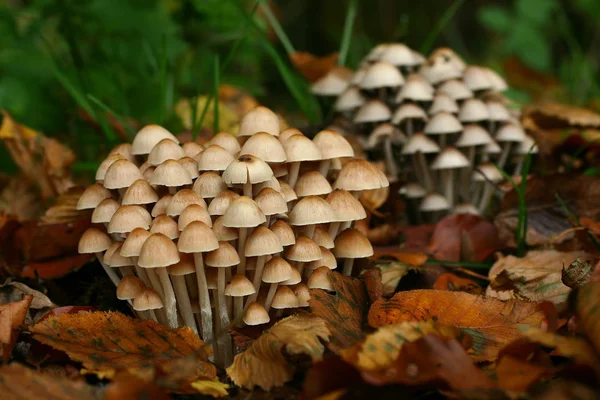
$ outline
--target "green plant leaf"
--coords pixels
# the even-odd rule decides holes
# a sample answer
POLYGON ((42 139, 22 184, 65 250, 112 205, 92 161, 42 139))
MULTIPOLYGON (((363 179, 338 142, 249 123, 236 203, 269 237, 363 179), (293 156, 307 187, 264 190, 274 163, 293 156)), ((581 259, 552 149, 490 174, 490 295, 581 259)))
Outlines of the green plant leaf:
POLYGON ((506 9, 506 8, 498 6, 486 6, 478 10, 477 17, 479 22, 484 26, 489 29, 498 33, 505 33, 510 29, 512 17, 506 9))
POLYGON ((543 25, 552 19, 552 14, 558 7, 556 0, 518 0, 516 3, 516 11, 518 17, 522 17, 528 23, 532 23, 538 25, 543 25))
POLYGON ((518 55, 521 60, 534 69, 542 71, 548 71, 551 66, 551 55, 550 42, 547 41, 543 31, 532 25, 526 20, 518 20, 513 26, 511 35, 507 44, 508 50, 513 52, 518 55))

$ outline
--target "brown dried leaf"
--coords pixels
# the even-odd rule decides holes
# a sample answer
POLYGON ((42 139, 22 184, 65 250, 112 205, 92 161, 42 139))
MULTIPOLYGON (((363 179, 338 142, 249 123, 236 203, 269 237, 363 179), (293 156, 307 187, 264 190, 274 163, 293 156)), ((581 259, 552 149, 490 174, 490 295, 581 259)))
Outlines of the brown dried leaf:
POLYGON ((33 219, 41 214, 41 210, 42 202, 38 193, 34 189, 33 185, 21 175, 17 175, 9 180, 8 184, 0 193, 0 213, 4 213, 15 217, 20 221, 25 221, 33 219))
POLYGON ((546 129, 550 129, 565 128, 575 126, 589 128, 600 128, 600 115, 591 110, 570 105, 554 103, 544 103, 528 107, 527 111, 527 115, 533 119, 537 125, 546 129))
POLYGON ((388 198, 389 194, 389 186, 384 188, 369 190, 361 191, 359 200, 365 209, 375 214, 380 216, 381 214, 376 211, 385 204, 388 198))
POLYGON ((321 341, 327 341, 330 333, 324 320, 309 316, 297 315, 282 319, 260 337, 244 352, 235 356, 233 363, 227 370, 227 374, 236 385, 249 389, 258 386, 265 390, 269 390, 275 387, 280 386, 293 378, 294 368, 286 360, 284 352, 291 355, 307 355, 314 361, 320 360, 325 349, 321 341))
POLYGON ((394 294, 398 285, 400 281, 409 271, 411 265, 397 261, 394 261, 385 263, 383 262, 379 262, 373 267, 381 271, 381 280, 383 287, 382 295, 386 296, 390 296, 394 294))
POLYGON ((598 353, 600 353, 600 281, 596 281, 585 286, 579 289, 575 302, 577 315, 579 318, 581 326, 598 353))
POLYGON ((462 291, 473 294, 483 294, 483 288, 473 280, 461 277, 451 273, 444 273, 438 277, 433 286, 433 289, 439 290, 458 291, 462 291))
POLYGON ((512 301, 504 302, 494 299, 462 292, 454 292, 434 290, 413 290, 398 293, 389 300, 378 300, 371 307, 368 317, 369 325, 376 328, 382 326, 408 321, 421 321, 433 319, 444 325, 454 326, 462 329, 473 338, 473 356, 477 361, 494 360, 502 346, 519 337, 518 325, 540 326, 544 316, 535 303, 512 301))
POLYGON ((4 362, 8 360, 11 354, 13 346, 15 345, 17 337, 17 330, 24 322, 30 305, 33 299, 32 295, 25 295, 21 301, 4 304, 0 304, 0 354, 4 362))
POLYGON ((7 282, 1 285, 0 286, 0 304, 3 304, 18 301, 27 295, 33 296, 32 300, 25 319, 25 324, 31 324, 37 321, 37 319, 56 306, 46 295, 23 284, 18 282, 7 282))
POLYGON ((582 260, 578 258, 567 265, 564 266, 561 273, 561 277, 563 284, 573 289, 584 286, 590 282, 595 268, 597 268, 598 262, 596 261, 582 260))
POLYGON ((309 82, 312 83, 324 76, 336 65, 339 53, 335 53, 322 57, 315 56, 307 52, 296 52, 290 55, 290 59, 292 63, 309 82))
POLYGON ((365 282, 365 286, 371 303, 384 296, 384 286, 382 280, 382 271, 380 268, 374 267, 362 271, 360 277, 365 282))
POLYGON ((499 386, 505 390, 521 393, 525 392, 533 385, 545 377, 551 376, 554 371, 550 368, 534 364, 510 355, 507 355, 500 358, 496 367, 496 374, 499 386))

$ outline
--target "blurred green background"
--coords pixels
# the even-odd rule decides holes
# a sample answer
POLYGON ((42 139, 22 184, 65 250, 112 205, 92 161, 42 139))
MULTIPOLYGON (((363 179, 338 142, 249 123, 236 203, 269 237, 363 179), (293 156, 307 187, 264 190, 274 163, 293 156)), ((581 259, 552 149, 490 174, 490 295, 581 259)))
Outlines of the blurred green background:
MULTIPOLYGON (((299 113, 298 98, 306 97, 307 85, 293 68, 263 9, 258 6, 253 18, 250 14, 256 2, 244 0, 0 0, 0 109, 6 109, 20 122, 58 138, 76 150, 82 169, 92 166, 107 152, 109 141, 103 131, 83 117, 84 111, 106 126, 102 103, 118 114, 143 124, 160 123, 177 132, 183 129, 172 107, 181 99, 212 92, 214 55, 224 62, 234 45, 238 46, 227 68, 220 75, 221 82, 238 86, 257 97, 259 101, 284 113, 299 113), (290 82, 296 89, 295 96, 289 93, 290 82)), ((442 45, 452 47, 469 62, 486 64, 504 73, 512 87, 509 96, 522 104, 547 99, 595 107, 600 91, 596 78, 600 60, 600 0, 462 0, 433 0, 413 1, 359 0, 346 65, 354 67, 372 46, 380 42, 401 41, 418 50, 429 50, 442 45)), ((296 50, 322 56, 339 51, 349 0, 266 1, 296 50)), ((0 149, 0 167, 4 172, 14 170, 5 151, 0 149)), ((314 108, 315 99, 309 99, 304 109, 314 108)), ((316 111, 311 122, 318 122, 319 115, 316 111)))

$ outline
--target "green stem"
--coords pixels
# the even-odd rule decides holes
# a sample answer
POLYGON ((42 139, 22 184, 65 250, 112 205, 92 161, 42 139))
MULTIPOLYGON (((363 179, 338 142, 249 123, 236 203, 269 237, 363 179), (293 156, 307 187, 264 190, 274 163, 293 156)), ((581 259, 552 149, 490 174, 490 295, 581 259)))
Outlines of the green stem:
POLYGON ((342 40, 340 48, 338 61, 338 65, 343 66, 345 65, 351 42, 352 38, 352 33, 358 7, 358 0, 350 0, 347 8, 342 37, 342 40))
POLYGON ((107 105, 100 100, 96 97, 90 94, 86 95, 90 101, 100 107, 104 111, 113 115, 126 130, 130 138, 134 137, 136 133, 130 124, 122 117, 107 105))
POLYGON ((455 0, 448 8, 444 13, 438 22, 430 32, 420 50, 422 54, 427 54, 431 51, 436 40, 439 35, 459 9, 464 4, 465 0, 455 0))
POLYGON ((272 12, 269 6, 265 2, 265 0, 259 0, 260 7, 269 23, 275 32, 279 40, 283 46, 289 57, 296 52, 289 38, 282 27, 278 20, 272 12))
MULTIPOLYGON (((216 55, 214 61, 214 66, 213 70, 214 74, 213 85, 213 95, 215 99, 219 98, 220 71, 219 68, 219 57, 220 56, 216 55)), ((219 102, 217 101, 213 108, 214 116, 213 135, 216 135, 219 131, 219 102)))

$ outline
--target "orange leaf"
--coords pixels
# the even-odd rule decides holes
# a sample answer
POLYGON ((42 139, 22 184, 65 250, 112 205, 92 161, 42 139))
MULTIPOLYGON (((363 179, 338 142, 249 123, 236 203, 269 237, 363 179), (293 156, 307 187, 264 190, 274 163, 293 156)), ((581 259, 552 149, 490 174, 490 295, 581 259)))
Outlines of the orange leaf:
POLYGON ((438 277, 433 286, 433 289, 439 290, 456 291, 461 291, 470 293, 475 294, 482 294, 483 290, 481 286, 474 281, 466 278, 463 278, 451 273, 444 273, 438 277))
POLYGON ((408 264, 412 266, 421 266, 426 262, 428 258, 426 254, 422 253, 414 253, 395 251, 390 251, 390 247, 386 248, 374 248, 374 255, 370 258, 373 259, 391 258, 403 263, 408 264))
POLYGON ((52 279, 59 278, 81 267, 89 262, 94 258, 93 255, 85 254, 75 254, 69 256, 50 261, 44 262, 30 263, 24 267, 21 276, 27 278, 38 279, 52 279))
POLYGON ((600 281, 596 281, 581 288, 577 294, 576 301, 576 310, 582 327, 598 353, 600 350, 600 281))
POLYGON ((368 317, 369 326, 376 327, 407 321, 419 321, 433 319, 441 324, 459 327, 473 337, 473 356, 477 361, 494 360, 502 346, 521 336, 518 330, 519 325, 530 325, 536 327, 540 326, 544 316, 535 303, 512 301, 504 302, 494 299, 462 292, 454 292, 434 290, 413 290, 398 293, 389 300, 378 300, 371 307, 368 317))
POLYGON ((30 305, 33 299, 33 295, 25 295, 21 301, 4 304, 0 304, 0 353, 5 363, 8 360, 17 337, 16 332, 19 327, 24 323, 30 305))
POLYGON ((501 358, 496 367, 496 373, 499 386, 508 391, 525 392, 530 387, 544 377, 551 375, 553 371, 549 368, 542 366, 536 365, 527 361, 508 355, 501 358))
POLYGON ((292 62, 292 63, 309 82, 313 83, 325 75, 336 65, 339 53, 335 53, 322 57, 315 56, 307 52, 295 52, 289 56, 292 62))

